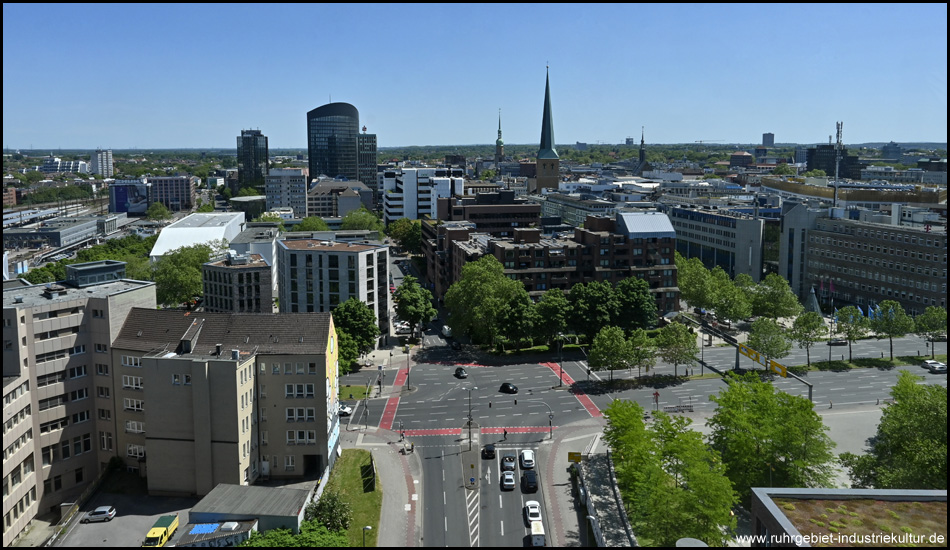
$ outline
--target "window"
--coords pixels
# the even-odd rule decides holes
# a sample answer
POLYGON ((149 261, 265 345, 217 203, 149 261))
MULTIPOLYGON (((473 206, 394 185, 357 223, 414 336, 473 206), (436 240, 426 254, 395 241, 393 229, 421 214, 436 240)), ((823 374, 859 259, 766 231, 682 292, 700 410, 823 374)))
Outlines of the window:
POLYGON ((107 409, 98 409, 98 419, 103 420, 110 420, 111 418, 111 410, 107 409))
POLYGON ((292 455, 285 455, 285 471, 294 471, 295 465, 295 457, 292 455))
POLYGON ((129 444, 127 446, 127 456, 130 457, 141 458, 145 457, 145 447, 141 445, 129 444))
POLYGON ((172 377, 172 381, 173 385, 180 385, 181 381, 181 379, 180 374, 173 374, 172 377))
POLYGON ((184 377, 184 385, 191 385, 191 375, 187 374, 185 374, 184 377))
POLYGON ((88 389, 85 388, 71 392, 70 391, 69 397, 69 401, 77 401, 82 400, 88 398, 88 389))
POLYGON ((82 365, 84 366, 73 367, 68 370, 68 377, 71 379, 87 376, 86 366, 82 365))
POLYGON ((294 397, 294 384, 286 384, 285 387, 285 397, 291 398, 294 397))
POLYGON ((143 378, 138 376, 131 376, 125 375, 122 377, 123 383, 123 388, 128 389, 140 390, 143 389, 143 378))
POLYGON ((121 359, 122 365, 124 366, 137 367, 141 367, 141 358, 132 356, 127 356, 123 355, 121 359))
POLYGON ((86 410, 72 415, 72 420, 73 424, 76 424, 88 421, 91 419, 90 411, 86 410))
POLYGON ((138 421, 127 420, 125 423, 125 429, 127 433, 145 433, 144 422, 138 421))
POLYGON ((97 395, 98 397, 108 399, 110 396, 110 390, 108 387, 102 386, 97 386, 97 395))
POLYGON ((124 409, 132 411, 144 411, 144 400, 125 398, 123 401, 124 409))
POLYGON ((285 363, 284 366, 284 374, 293 374, 293 365, 290 363, 285 363))
POLYGON ((97 343, 96 345, 95 343, 95 352, 98 353, 107 353, 109 347, 105 344, 101 344, 97 343))
POLYGON ((109 368, 107 364, 96 364, 96 371, 97 375, 109 376, 109 368))

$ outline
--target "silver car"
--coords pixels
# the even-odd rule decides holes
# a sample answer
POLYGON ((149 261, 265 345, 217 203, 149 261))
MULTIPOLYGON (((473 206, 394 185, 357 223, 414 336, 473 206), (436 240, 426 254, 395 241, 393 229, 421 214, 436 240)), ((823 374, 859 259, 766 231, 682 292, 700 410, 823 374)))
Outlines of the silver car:
POLYGON ((116 514, 115 508, 111 506, 101 506, 88 513, 81 521, 81 523, 99 522, 107 522, 112 520, 116 514))

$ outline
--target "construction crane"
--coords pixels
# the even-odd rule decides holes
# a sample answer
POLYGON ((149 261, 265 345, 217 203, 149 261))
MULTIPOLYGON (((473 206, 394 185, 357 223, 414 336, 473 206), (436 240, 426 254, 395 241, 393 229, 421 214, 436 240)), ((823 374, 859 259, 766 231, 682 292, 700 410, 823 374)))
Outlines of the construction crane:
POLYGON ((721 142, 725 140, 720 139, 711 139, 713 140, 708 139, 706 140, 697 140, 694 142, 699 143, 704 143, 717 142, 721 142))

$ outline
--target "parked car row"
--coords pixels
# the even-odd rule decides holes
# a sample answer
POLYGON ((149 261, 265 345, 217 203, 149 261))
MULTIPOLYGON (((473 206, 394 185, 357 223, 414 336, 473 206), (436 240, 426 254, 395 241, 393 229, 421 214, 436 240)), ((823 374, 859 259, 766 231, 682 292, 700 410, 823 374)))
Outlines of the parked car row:
MULTIPOLYGON (((514 490, 517 482, 515 476, 516 464, 520 464, 522 492, 531 493, 537 492, 539 485, 538 475, 535 469, 536 465, 535 452, 527 448, 517 455, 513 452, 507 452, 500 457, 501 485, 502 490, 514 490)), ((489 444, 482 448, 482 459, 493 459, 496 455, 495 445, 489 444)))

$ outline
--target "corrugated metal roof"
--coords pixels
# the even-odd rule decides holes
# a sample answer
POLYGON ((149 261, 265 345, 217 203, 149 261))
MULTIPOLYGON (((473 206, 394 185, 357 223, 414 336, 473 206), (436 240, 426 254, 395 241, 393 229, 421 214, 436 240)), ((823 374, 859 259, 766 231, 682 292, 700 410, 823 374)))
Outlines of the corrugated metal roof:
POLYGON ((630 238, 665 238, 665 237, 676 238, 675 230, 666 214, 657 212, 630 212, 628 213, 618 213, 616 219, 618 232, 626 234, 630 238))
POLYGON ((191 509, 191 513, 202 514, 224 513, 230 515, 245 515, 249 517, 274 516, 297 517, 309 498, 310 491, 302 489, 292 489, 275 487, 246 486, 223 484, 219 484, 191 509))

